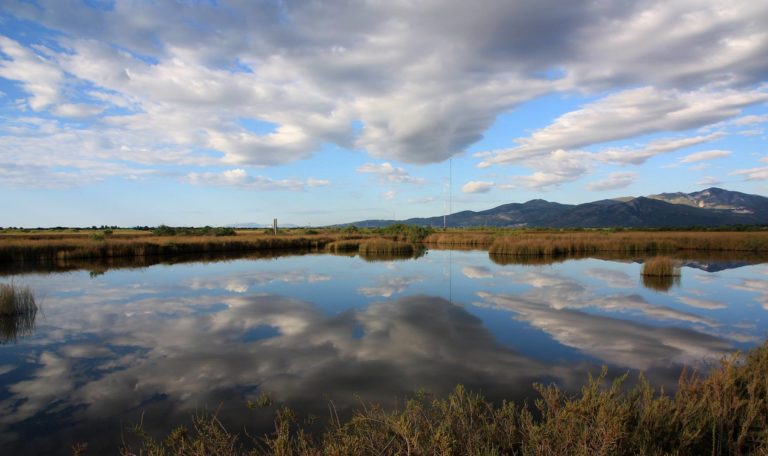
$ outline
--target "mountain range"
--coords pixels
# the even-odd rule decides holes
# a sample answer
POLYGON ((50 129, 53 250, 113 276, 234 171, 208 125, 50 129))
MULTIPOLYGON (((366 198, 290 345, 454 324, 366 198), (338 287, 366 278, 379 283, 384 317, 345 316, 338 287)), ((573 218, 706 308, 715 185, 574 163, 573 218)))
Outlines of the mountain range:
POLYGON ((505 227, 581 227, 586 228, 619 227, 640 228, 747 225, 768 224, 768 197, 749 194, 713 187, 701 191, 690 193, 664 193, 642 197, 632 197, 602 200, 575 205, 551 202, 537 198, 524 203, 505 204, 483 211, 461 211, 453 214, 403 220, 365 220, 344 224, 362 227, 380 227, 398 223, 438 227, 446 226, 451 227, 473 227, 482 226, 505 227))

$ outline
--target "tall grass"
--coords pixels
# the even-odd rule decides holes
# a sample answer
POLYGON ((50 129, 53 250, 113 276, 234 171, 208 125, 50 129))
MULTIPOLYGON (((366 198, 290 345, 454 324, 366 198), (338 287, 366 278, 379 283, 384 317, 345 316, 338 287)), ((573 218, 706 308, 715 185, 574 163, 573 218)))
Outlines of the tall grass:
POLYGON ((295 412, 282 408, 276 411, 274 432, 255 441, 247 441, 226 430, 214 416, 197 416, 193 430, 178 428, 160 442, 139 430, 140 440, 134 449, 124 445, 122 455, 137 454, 150 456, 215 454, 220 455, 494 455, 739 455, 768 454, 768 345, 764 344, 744 357, 735 356, 725 359, 706 376, 683 370, 675 395, 669 395, 655 389, 641 376, 633 387, 626 385, 627 375, 608 383, 606 371, 588 380, 577 394, 569 394, 555 386, 536 385, 538 396, 532 404, 494 403, 459 386, 444 399, 422 394, 408 401, 402 410, 388 411, 374 405, 361 407, 350 419, 342 421, 334 414, 321 437, 308 432, 295 412))
POLYGON ((4 343, 8 341, 14 341, 19 337, 31 334, 33 330, 38 309, 34 296, 30 288, 25 286, 19 286, 12 283, 10 284, 0 284, 0 343, 4 343))

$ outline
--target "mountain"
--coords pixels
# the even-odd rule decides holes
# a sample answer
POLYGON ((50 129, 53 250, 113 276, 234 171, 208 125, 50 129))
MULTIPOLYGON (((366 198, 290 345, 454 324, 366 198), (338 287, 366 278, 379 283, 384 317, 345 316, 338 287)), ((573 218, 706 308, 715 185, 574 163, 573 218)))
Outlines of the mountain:
POLYGON ((768 198, 762 196, 730 191, 718 188, 710 188, 699 192, 687 193, 664 193, 647 197, 609 199, 576 205, 562 204, 537 199, 522 203, 510 203, 482 211, 460 211, 447 217, 441 216, 408 219, 403 221, 385 220, 367 220, 346 224, 367 227, 383 227, 397 222, 424 226, 442 227, 445 220, 447 226, 454 227, 486 226, 503 227, 525 226, 532 227, 633 227, 638 228, 741 225, 746 224, 768 224, 768 198))
POLYGON ((746 214, 757 215, 761 217, 768 215, 768 198, 761 196, 726 190, 714 187, 705 190, 688 194, 682 193, 665 193, 648 196, 650 198, 674 204, 680 204, 694 207, 710 209, 720 209, 729 211, 735 214, 746 214))

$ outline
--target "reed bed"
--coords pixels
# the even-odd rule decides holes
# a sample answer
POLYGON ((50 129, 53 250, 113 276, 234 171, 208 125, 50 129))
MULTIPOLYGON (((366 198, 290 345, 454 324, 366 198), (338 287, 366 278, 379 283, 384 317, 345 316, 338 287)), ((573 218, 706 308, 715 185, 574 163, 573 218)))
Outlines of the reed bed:
POLYGON ((283 407, 275 412, 275 432, 260 439, 248 440, 226 430, 215 416, 197 415, 193 429, 178 428, 162 440, 153 439, 139 428, 137 434, 140 440, 132 447, 124 445, 122 455, 139 454, 148 456, 213 454, 220 455, 295 455, 308 456, 331 455, 537 455, 739 455, 768 454, 768 353, 768 345, 764 344, 744 357, 736 356, 725 359, 705 376, 683 370, 675 395, 669 395, 655 389, 641 376, 632 388, 626 384, 627 374, 609 383, 605 368, 601 375, 589 379, 577 394, 569 394, 555 386, 535 385, 539 396, 532 404, 493 403, 459 386, 444 399, 422 394, 408 401, 402 410, 388 411, 374 405, 361 407, 351 418, 343 421, 333 413, 324 432, 319 436, 307 431, 296 413, 283 407))
POLYGON ((141 237, 137 239, 125 239, 109 237, 98 239, 83 237, 71 240, 40 240, 24 239, 12 240, 6 239, 0 242, 0 262, 50 262, 77 259, 104 259, 118 257, 138 257, 162 255, 201 254, 220 252, 303 249, 318 250, 335 241, 362 237, 358 235, 341 234, 321 235, 292 235, 276 236, 259 233, 232 237, 190 236, 159 236, 141 237))
POLYGON ((768 252, 768 233, 764 232, 566 232, 562 233, 524 233, 513 236, 500 236, 489 246, 489 253, 496 255, 527 255, 538 256, 561 255, 588 255, 600 252, 618 252, 628 254, 648 254, 682 252, 686 251, 735 252, 755 253, 768 252))
POLYGON ((641 274, 644 276, 665 277, 681 276, 680 268, 675 260, 669 257, 664 256, 662 257, 654 257, 644 262, 641 274))

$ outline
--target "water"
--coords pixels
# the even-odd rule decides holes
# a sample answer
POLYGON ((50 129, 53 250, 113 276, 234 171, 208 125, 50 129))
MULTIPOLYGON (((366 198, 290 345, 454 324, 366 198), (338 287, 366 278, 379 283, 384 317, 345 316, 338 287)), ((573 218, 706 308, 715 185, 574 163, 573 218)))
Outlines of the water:
POLYGON ((254 435, 269 432, 274 408, 251 410, 245 404, 265 392, 277 403, 293 406, 303 416, 327 417, 330 403, 341 414, 370 401, 393 407, 420 389, 443 395, 460 383, 493 399, 532 397, 532 382, 555 383, 574 390, 605 364, 612 375, 642 370, 655 384, 673 388, 683 365, 704 367, 726 354, 761 343, 768 328, 768 264, 737 261, 689 262, 678 282, 643 284, 638 262, 584 259, 541 265, 497 264, 483 251, 431 251, 419 259, 371 262, 358 257, 309 255, 151 266, 137 269, 81 270, 52 273, 29 272, 0 277, 0 282, 30 285, 42 306, 33 332, 0 344, 0 439, 2 454, 68 454, 74 442, 88 442, 90 454, 115 453, 122 439, 130 439, 129 427, 141 421, 146 431, 159 436, 204 410, 217 412, 223 423, 234 431, 247 427, 254 435))

